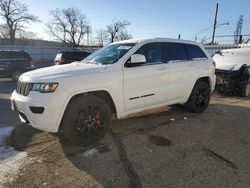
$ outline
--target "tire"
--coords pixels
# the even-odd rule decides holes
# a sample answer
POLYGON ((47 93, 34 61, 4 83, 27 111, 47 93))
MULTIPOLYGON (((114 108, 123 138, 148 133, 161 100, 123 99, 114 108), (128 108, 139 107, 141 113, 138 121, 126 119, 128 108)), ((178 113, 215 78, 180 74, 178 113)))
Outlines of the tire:
POLYGON ((210 99, 210 88, 208 84, 204 82, 198 80, 195 85, 188 100, 185 105, 188 110, 195 113, 200 113, 204 111, 207 107, 209 103, 210 99))
POLYGON ((250 83, 249 83, 239 86, 239 91, 238 92, 239 96, 244 97, 249 97, 250 95, 250 83))
POLYGON ((110 107, 106 104, 104 100, 94 96, 81 96, 72 100, 69 104, 64 114, 60 127, 64 136, 70 141, 75 144, 80 145, 89 145, 97 143, 107 132, 109 130, 111 117, 111 112, 110 107))
POLYGON ((21 70, 14 70, 10 73, 12 74, 10 75, 13 81, 18 81, 18 80, 21 75, 22 73, 23 75, 23 71, 21 70))

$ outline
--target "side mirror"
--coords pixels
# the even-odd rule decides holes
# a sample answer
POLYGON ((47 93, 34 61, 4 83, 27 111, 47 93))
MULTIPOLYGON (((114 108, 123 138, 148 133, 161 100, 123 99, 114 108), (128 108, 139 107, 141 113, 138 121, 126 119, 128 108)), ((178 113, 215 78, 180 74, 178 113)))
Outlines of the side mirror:
POLYGON ((133 54, 131 57, 131 62, 129 63, 142 63, 140 64, 146 63, 146 59, 144 55, 140 54, 133 54))

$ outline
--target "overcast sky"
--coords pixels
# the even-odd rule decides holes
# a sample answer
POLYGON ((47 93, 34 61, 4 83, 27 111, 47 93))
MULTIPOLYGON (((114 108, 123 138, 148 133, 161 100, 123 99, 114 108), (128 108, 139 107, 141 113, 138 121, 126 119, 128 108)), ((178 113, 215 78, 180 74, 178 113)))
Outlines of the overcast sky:
MULTIPOLYGON (((250 34, 250 0, 178 0, 70 0, 19 0, 28 5, 31 12, 39 17, 43 22, 30 25, 29 30, 37 33, 40 38, 49 39, 49 37, 45 31, 44 23, 48 22, 50 18, 49 11, 58 8, 77 7, 85 14, 92 26, 92 30, 103 28, 115 18, 116 20, 123 19, 129 20, 132 24, 127 28, 132 34, 134 38, 157 37, 165 37, 176 38, 180 33, 183 39, 194 40, 195 36, 199 38, 207 37, 211 37, 212 33, 212 27, 214 16, 216 3, 219 2, 218 24, 227 22, 231 25, 218 27, 216 35, 233 34, 236 28, 236 24, 241 14, 244 15, 243 28, 243 34, 250 34)), ((219 39, 223 41, 227 39, 219 39)))

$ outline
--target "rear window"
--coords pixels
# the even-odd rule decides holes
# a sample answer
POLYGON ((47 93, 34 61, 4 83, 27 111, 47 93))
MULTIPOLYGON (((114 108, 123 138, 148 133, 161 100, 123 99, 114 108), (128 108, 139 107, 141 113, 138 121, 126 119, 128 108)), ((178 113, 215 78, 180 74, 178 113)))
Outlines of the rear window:
POLYGON ((179 43, 163 43, 162 46, 163 47, 162 52, 163 57, 164 61, 170 61, 187 60, 188 58, 186 50, 183 44, 179 43))
POLYGON ((194 59, 207 58, 207 57, 203 51, 202 51, 200 47, 196 45, 186 44, 185 44, 189 58, 192 59, 194 59))

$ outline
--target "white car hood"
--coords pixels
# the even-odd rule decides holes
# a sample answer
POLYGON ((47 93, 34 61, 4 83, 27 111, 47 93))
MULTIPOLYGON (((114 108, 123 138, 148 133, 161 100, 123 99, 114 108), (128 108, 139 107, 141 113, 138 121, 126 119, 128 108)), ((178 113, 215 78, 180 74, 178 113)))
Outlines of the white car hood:
POLYGON ((51 80, 49 81, 54 81, 60 78, 65 77, 79 76, 80 75, 95 73, 99 72, 107 67, 107 65, 96 64, 86 63, 70 63, 72 64, 60 65, 55 65, 50 67, 42 68, 27 72, 21 75, 20 79, 18 79, 25 82, 40 81, 46 81, 51 80))
POLYGON ((216 63, 216 69, 228 71, 235 71, 240 69, 240 67, 245 63, 239 63, 241 64, 237 63, 216 63))
POLYGON ((224 50, 223 49, 222 54, 216 54, 213 56, 213 60, 214 60, 216 65, 216 69, 230 71, 235 71, 239 70, 241 66, 245 64, 248 66, 250 66, 250 49, 234 49, 230 50, 224 50))

